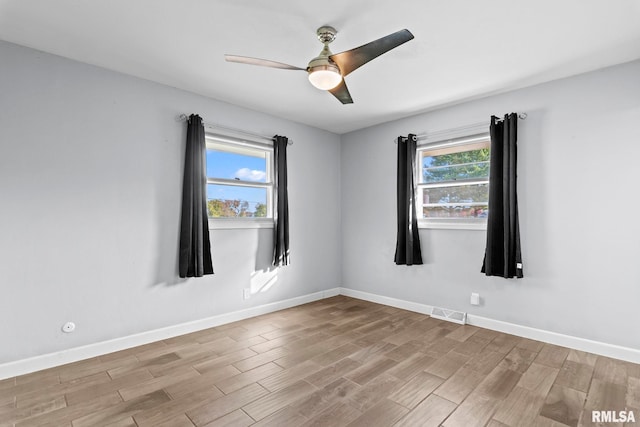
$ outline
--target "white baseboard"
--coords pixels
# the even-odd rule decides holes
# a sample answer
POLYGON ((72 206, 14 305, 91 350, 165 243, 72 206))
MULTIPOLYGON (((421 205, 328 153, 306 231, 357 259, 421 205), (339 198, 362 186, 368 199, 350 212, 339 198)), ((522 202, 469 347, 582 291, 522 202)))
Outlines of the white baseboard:
MULTIPOLYGON (((544 342, 587 352, 640 364, 640 350, 586 339, 520 325, 475 315, 467 314, 467 324, 544 342)), ((430 314, 432 306, 378 295, 346 288, 340 288, 340 294, 368 301, 387 305, 420 313, 430 314)))
POLYGON ((285 300, 248 308, 203 319, 171 326, 123 337, 33 357, 26 359, 0 364, 0 380, 62 365, 157 341, 257 316, 319 300, 340 294, 340 288, 334 288, 285 300))
POLYGON ((480 316, 467 314, 467 323, 476 326, 544 342, 591 353, 635 363, 640 363, 640 350, 621 346, 558 333, 554 332, 487 318, 480 316))
POLYGON ((340 294, 351 297, 376 303, 420 313, 430 315, 432 310, 432 306, 384 296, 379 295, 347 288, 339 288, 340 294))
MULTIPOLYGON (((0 380, 78 361, 145 344, 265 314, 338 295, 342 295, 429 315, 433 306, 370 293, 347 288, 334 288, 314 293, 219 315, 207 318, 101 342, 7 363, 0 365, 0 380)), ((467 318, 467 324, 579 350, 640 364, 640 350, 552 332, 469 314, 467 318)))

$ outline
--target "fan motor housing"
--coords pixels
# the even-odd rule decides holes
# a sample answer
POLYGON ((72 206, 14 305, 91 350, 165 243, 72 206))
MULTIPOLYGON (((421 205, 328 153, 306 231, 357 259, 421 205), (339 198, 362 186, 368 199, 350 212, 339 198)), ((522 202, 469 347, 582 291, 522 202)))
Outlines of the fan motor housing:
POLYGON ((320 56, 311 60, 308 65, 307 70, 309 72, 320 70, 325 70, 334 71, 340 73, 338 66, 326 56, 320 56))
POLYGON ((329 58, 332 54, 329 48, 329 44, 335 36, 335 30, 331 27, 322 27, 318 29, 318 38, 325 44, 318 56, 314 58, 308 63, 307 70, 309 72, 320 70, 327 70, 340 73, 339 67, 329 58), (331 36, 330 40, 323 39, 324 35, 331 36))

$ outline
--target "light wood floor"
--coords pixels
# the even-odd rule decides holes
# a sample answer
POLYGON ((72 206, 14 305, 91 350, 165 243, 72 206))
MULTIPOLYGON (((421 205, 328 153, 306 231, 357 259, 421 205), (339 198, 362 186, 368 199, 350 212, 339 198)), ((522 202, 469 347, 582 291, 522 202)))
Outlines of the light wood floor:
POLYGON ((299 426, 534 426, 591 425, 591 410, 631 410, 640 419, 640 366, 471 326, 460 326, 411 312, 340 296, 298 307, 7 380, 0 381, 0 426, 50 425, 55 426, 299 426))

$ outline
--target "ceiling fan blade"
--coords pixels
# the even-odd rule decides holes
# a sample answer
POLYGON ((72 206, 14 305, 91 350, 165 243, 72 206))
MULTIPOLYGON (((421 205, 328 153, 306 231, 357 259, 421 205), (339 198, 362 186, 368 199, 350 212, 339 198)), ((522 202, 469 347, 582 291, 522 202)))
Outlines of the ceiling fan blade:
POLYGON ((344 78, 339 85, 334 88, 328 91, 333 95, 343 104, 352 104, 353 100, 345 83, 344 78))
POLYGON ((225 60, 228 62, 233 62, 254 65, 276 68, 291 70, 299 70, 306 71, 306 69, 279 62, 257 58, 225 54, 225 60))
POLYGON ((413 35, 408 29, 404 29, 391 34, 361 46, 347 51, 329 56, 338 66, 342 73, 343 77, 370 61, 394 48, 413 39, 413 35))

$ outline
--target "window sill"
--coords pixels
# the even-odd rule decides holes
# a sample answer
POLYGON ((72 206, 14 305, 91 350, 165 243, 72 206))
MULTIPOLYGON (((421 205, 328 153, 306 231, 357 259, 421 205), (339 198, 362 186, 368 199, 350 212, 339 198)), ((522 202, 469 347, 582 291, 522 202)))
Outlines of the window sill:
POLYGON ((464 230, 487 230, 487 224, 486 219, 474 221, 474 220, 468 221, 470 220, 448 220, 444 219, 442 220, 418 220, 418 225, 419 229, 441 229, 464 230))
POLYGON ((247 229, 270 228, 274 228, 274 220, 270 218, 259 219, 249 218, 242 219, 238 218, 208 218, 209 230, 224 229, 247 229))

